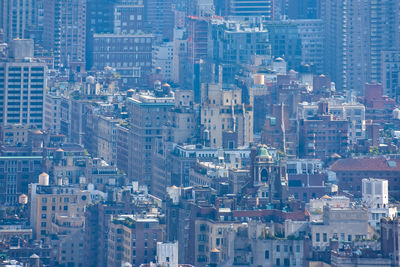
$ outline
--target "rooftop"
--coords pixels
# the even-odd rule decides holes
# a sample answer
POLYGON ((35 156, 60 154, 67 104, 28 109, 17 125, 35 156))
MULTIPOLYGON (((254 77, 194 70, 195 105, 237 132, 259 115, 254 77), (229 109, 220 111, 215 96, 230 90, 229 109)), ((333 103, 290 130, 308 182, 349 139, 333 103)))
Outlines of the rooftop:
POLYGON ((400 159, 372 158, 349 158, 347 159, 340 159, 331 165, 330 169, 333 171, 400 171, 400 159))

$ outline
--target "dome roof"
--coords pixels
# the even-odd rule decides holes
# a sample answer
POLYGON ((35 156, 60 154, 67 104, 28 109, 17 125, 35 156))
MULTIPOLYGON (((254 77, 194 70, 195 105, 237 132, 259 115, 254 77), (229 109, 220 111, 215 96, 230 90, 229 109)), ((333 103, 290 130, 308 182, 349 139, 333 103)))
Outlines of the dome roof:
POLYGON ((272 158, 272 157, 269 152, 266 146, 264 145, 260 146, 259 146, 257 150, 257 156, 260 157, 265 157, 272 158))

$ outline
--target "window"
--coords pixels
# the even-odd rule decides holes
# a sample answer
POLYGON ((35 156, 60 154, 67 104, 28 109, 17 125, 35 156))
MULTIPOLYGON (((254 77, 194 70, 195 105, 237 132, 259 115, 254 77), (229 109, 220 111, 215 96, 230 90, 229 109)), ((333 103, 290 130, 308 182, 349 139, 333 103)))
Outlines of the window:
POLYGON ((280 259, 278 259, 280 258, 276 259, 276 266, 280 266, 280 259))
POLYGON ((276 252, 280 252, 280 245, 277 245, 276 248, 276 252))
POLYGON ((269 252, 267 249, 265 252, 265 259, 269 259, 269 252))
POLYGON ((284 245, 284 252, 288 252, 288 246, 286 245, 284 245))
POLYGON ((320 233, 316 233, 316 242, 320 242, 320 233))
POLYGON ((351 242, 352 240, 352 236, 350 235, 348 235, 348 241, 351 242))
POLYGON ((323 233, 323 242, 327 242, 327 233, 323 233))

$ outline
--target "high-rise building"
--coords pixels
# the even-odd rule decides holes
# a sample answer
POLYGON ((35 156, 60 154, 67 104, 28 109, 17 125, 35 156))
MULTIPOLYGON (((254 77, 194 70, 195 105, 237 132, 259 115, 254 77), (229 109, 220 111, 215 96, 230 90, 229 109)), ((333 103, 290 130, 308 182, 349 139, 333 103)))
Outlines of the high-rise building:
POLYGON ((128 1, 122 1, 114 6, 114 33, 119 34, 132 34, 144 31, 145 24, 144 19, 144 6, 142 0, 132 0, 128 1))
POLYGON ((376 1, 378 0, 360 1, 347 1, 330 0, 321 2, 321 17, 325 20, 326 43, 326 70, 333 79, 339 90, 343 89, 352 90, 362 94, 362 90, 365 83, 370 82, 376 83, 384 82, 381 68, 382 62, 382 55, 385 51, 398 50, 400 33, 399 29, 399 1, 394 0, 376 1))
POLYGON ((286 21, 273 21, 265 23, 265 26, 269 33, 269 40, 271 44, 271 52, 272 56, 276 58, 279 57, 283 58, 287 63, 289 69, 297 69, 301 66, 302 60, 302 40, 300 35, 299 30, 296 24, 286 21))
POLYGON ((370 60, 371 76, 368 82, 377 83, 383 83, 382 76, 382 72, 386 70, 381 70, 381 64, 382 56, 384 51, 400 50, 400 2, 397 0, 370 0, 370 52, 370 60))
POLYGON ((150 34, 127 34, 93 34, 92 61, 92 68, 98 70, 102 70, 106 67, 111 68, 115 68, 116 72, 120 75, 121 83, 121 87, 125 89, 140 87, 147 87, 148 83, 148 77, 152 69, 152 51, 154 35, 150 34))
POLYGON ((222 82, 224 85, 234 83, 235 76, 239 71, 243 64, 254 64, 258 58, 260 61, 271 58, 271 48, 268 41, 268 31, 260 26, 254 26, 243 23, 234 23, 231 21, 227 21, 215 20, 210 23, 210 42, 208 45, 208 55, 216 64, 222 68, 222 82))
POLYGON ((295 25, 297 25, 298 33, 301 40, 301 65, 309 65, 315 73, 324 73, 324 33, 323 20, 317 19, 306 19, 302 20, 291 20, 290 22, 295 25))
POLYGON ((40 62, 33 57, 33 40, 15 40, 11 42, 9 57, 4 61, 0 63, 0 96, 0 125, 23 124, 36 128, 42 128, 43 124, 43 113, 44 91, 46 87, 46 64, 40 62))
POLYGON ((145 0, 144 3, 145 16, 144 16, 146 32, 154 34, 157 38, 157 40, 166 40, 171 41, 173 38, 174 21, 173 2, 175 1, 169 0, 145 0))
POLYGON ((170 92, 170 86, 166 84, 161 87, 154 93, 138 93, 127 99, 127 108, 131 114, 130 121, 130 125, 128 141, 127 145, 129 149, 128 160, 128 178, 138 181, 146 185, 151 186, 152 182, 152 163, 153 153, 162 149, 160 142, 155 142, 159 139, 163 137, 163 128, 169 122, 168 115, 169 111, 174 105, 174 94, 170 92))
POLYGON ((73 70, 80 72, 85 70, 86 50, 86 0, 70 0, 66 1, 50 0, 44 0, 44 18, 43 41, 43 46, 54 54, 54 62, 56 67, 67 67, 73 70))
POLYGON ((28 0, 4 0, 0 2, 0 28, 3 28, 5 36, 5 41, 10 41, 17 38, 27 38, 29 29, 35 26, 37 16, 36 11, 36 1, 28 0))
POLYGON ((286 0, 287 10, 287 15, 289 19, 315 19, 319 18, 320 13, 319 6, 320 8, 319 1, 320 0, 286 0))
POLYGON ((93 55, 92 51, 93 47, 93 35, 101 33, 112 33, 114 29, 114 5, 116 4, 116 0, 87 0, 86 30, 86 68, 91 69, 93 62, 93 55))
POLYGON ((398 97, 400 94, 400 50, 393 50, 391 51, 383 51, 381 61, 381 71, 382 73, 381 82, 383 86, 384 92, 387 96, 398 99, 398 97))

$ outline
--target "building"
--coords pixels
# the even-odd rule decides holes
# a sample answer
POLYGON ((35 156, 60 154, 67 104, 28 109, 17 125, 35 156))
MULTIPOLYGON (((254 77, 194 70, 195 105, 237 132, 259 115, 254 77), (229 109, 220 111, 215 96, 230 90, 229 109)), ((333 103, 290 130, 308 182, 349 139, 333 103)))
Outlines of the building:
POLYGON ((93 55, 92 51, 93 47, 93 35, 103 33, 113 33, 114 29, 114 6, 117 1, 113 0, 87 0, 86 25, 86 67, 89 71, 93 65, 93 55))
POLYGON ((86 122, 86 127, 84 139, 84 144, 90 154, 103 160, 109 164, 113 165, 117 165, 117 127, 121 120, 116 118, 99 114, 91 114, 90 118, 86 122))
POLYGON ((119 74, 121 81, 121 87, 125 89, 140 87, 147 87, 148 83, 148 76, 152 70, 152 61, 153 35, 149 34, 127 33, 129 34, 93 34, 93 43, 92 56, 93 64, 92 68, 96 70, 103 70, 107 67, 112 68, 119 74))
POLYGON ((400 266, 400 217, 393 218, 395 219, 383 218, 381 220, 381 246, 382 252, 384 256, 392 258, 394 266, 400 266))
POLYGON ((150 187, 152 176, 152 163, 153 153, 157 152, 162 148, 160 143, 155 141, 163 137, 163 129, 169 120, 168 115, 169 110, 173 107, 175 101, 173 92, 170 92, 170 87, 166 84, 156 90, 163 90, 152 93, 138 93, 127 99, 127 108, 131 115, 129 119, 130 125, 128 140, 128 146, 129 150, 128 155, 128 179, 135 180, 150 187))
POLYGON ((9 56, 7 60, 0 63, 0 88, 3 88, 0 92, 1 99, 0 102, 0 125, 21 124, 29 125, 29 127, 41 129, 43 125, 43 115, 44 93, 46 86, 46 64, 39 62, 33 58, 33 40, 16 40, 11 43, 9 56))
POLYGON ((26 0, 22 0, 17 2, 10 0, 5 0, 0 3, 0 26, 4 31, 5 42, 9 42, 15 39, 22 39, 29 38, 28 34, 31 29, 35 27, 37 16, 38 16, 36 8, 37 8, 35 1, 26 0))
MULTIPOLYGON (((291 20, 290 22, 297 25, 298 31, 301 41, 301 58, 302 56, 301 65, 309 65, 312 71, 319 74, 324 72, 324 61, 325 57, 324 52, 324 33, 323 20, 319 19, 304 19, 299 20, 291 20)), ((314 0, 302 1, 294 0, 299 3, 316 1, 314 0)), ((313 11, 310 12, 313 13, 313 11)))
POLYGON ((251 160, 251 165, 253 185, 257 190, 257 198, 266 199, 268 203, 281 203, 287 199, 287 189, 288 183, 287 178, 287 174, 284 167, 281 165, 282 163, 271 155, 266 147, 260 146, 255 149, 252 149, 251 160))
POLYGON ((225 257, 221 257, 219 266, 302 266, 306 266, 306 261, 309 256, 311 243, 309 239, 305 237, 285 238, 275 238, 271 231, 272 229, 261 222, 255 221, 251 221, 247 223, 244 223, 235 230, 231 228, 224 231, 224 247, 221 252, 226 253, 225 257))
POLYGON ((224 231, 225 231, 231 228, 236 229, 241 225, 236 222, 221 222, 203 218, 197 218, 194 222, 194 240, 189 240, 189 242, 193 242, 194 254, 194 266, 203 267, 216 262, 213 261, 214 252, 221 251, 225 245, 223 242, 224 238, 224 231))
POLYGON ((170 0, 145 0, 144 3, 144 13, 145 11, 144 19, 146 32, 148 32, 156 35, 158 41, 165 40, 170 41, 173 39, 174 19, 174 12, 173 7, 174 1, 170 0))
POLYGON ((400 68, 400 51, 396 50, 382 52, 381 67, 382 76, 381 81, 385 95, 390 96, 388 97, 395 98, 397 102, 400 94, 400 84, 399 80, 400 68))
POLYGON ((289 19, 297 20, 301 20, 305 19, 310 20, 319 19, 320 17, 320 5, 319 1, 315 0, 308 0, 304 1, 298 0, 288 0, 290 1, 285 1, 287 11, 286 13, 289 19))
POLYGON ((366 109, 364 105, 360 103, 353 101, 346 101, 343 99, 323 99, 316 103, 299 103, 298 110, 298 118, 302 119, 305 118, 312 118, 318 115, 320 105, 327 105, 328 110, 327 113, 333 115, 334 119, 343 120, 348 120, 348 135, 349 144, 352 145, 356 144, 358 140, 365 139, 366 135, 366 126, 365 122, 366 114, 366 109))
POLYGON ((362 179, 362 196, 363 202, 367 205, 368 209, 369 217, 369 224, 373 227, 378 231, 380 230, 380 222, 381 218, 388 218, 392 219, 396 216, 397 212, 397 208, 389 206, 388 180, 368 178, 370 179, 362 179))
POLYGON ((28 194, 28 185, 31 183, 37 182, 37 178, 41 172, 42 168, 42 156, 0 156, 0 199, 1 203, 10 205, 14 205, 18 203, 18 197, 22 194, 28 194))
POLYGON ((178 267, 179 260, 178 259, 178 244, 177 242, 171 243, 166 243, 158 242, 157 245, 157 264, 163 266, 178 267))
POLYGON ((299 122, 299 156, 308 158, 312 157, 322 159, 329 157, 333 154, 345 155, 348 151, 349 147, 348 140, 349 133, 348 132, 349 127, 347 119, 336 119, 332 114, 328 114, 327 110, 324 112, 320 111, 317 117, 301 119, 299 122))
POLYGON ((157 217, 143 217, 143 218, 132 215, 120 215, 112 218, 110 226, 110 231, 108 237, 108 266, 121 266, 125 263, 129 263, 133 266, 138 266, 143 263, 149 263, 155 260, 157 251, 157 243, 163 241, 164 237, 164 228, 157 217))
POLYGON ((215 148, 236 148, 242 146, 248 146, 253 140, 253 122, 252 99, 250 99, 248 104, 242 96, 244 95, 241 88, 233 88, 228 90, 224 90, 221 83, 217 84, 203 84, 202 89, 201 115, 200 122, 203 128, 202 138, 205 145, 215 148))
POLYGON ((268 0, 227 0, 229 7, 229 11, 228 15, 236 17, 244 17, 249 18, 257 16, 259 17, 263 17, 268 20, 274 20, 274 1, 268 0))
POLYGON ((123 202, 108 201, 105 203, 95 203, 94 205, 88 206, 85 212, 85 227, 83 235, 84 241, 84 263, 86 266, 95 267, 100 266, 105 267, 107 266, 108 244, 108 238, 110 233, 111 217, 123 214, 131 213, 130 206, 123 202))
POLYGON ((86 50, 86 0, 61 1, 53 0, 44 0, 43 4, 44 10, 44 23, 42 45, 47 49, 53 53, 55 66, 59 68, 70 68, 75 71, 82 72, 85 70, 86 50))
POLYGON ((368 214, 367 210, 360 207, 344 207, 346 208, 338 207, 324 206, 322 221, 317 221, 311 222, 310 229, 311 229, 312 243, 313 247, 318 248, 324 248, 329 247, 331 240, 337 240, 341 243, 370 238, 372 237, 372 235, 368 228, 368 214))
POLYGON ((42 173, 39 177, 39 183, 34 183, 29 185, 30 213, 30 223, 33 230, 33 238, 36 240, 44 240, 49 234, 57 234, 57 230, 69 224, 61 221, 69 222, 70 225, 75 228, 77 227, 81 229, 83 223, 85 207, 91 200, 90 191, 80 189, 79 186, 69 185, 67 181, 60 179, 59 184, 61 185, 49 185, 49 177, 46 173, 42 173), (55 220, 56 217, 60 220, 55 220))
POLYGON ((376 179, 383 179, 388 180, 388 191, 390 197, 399 198, 399 194, 400 186, 399 188, 400 162, 396 159, 374 158, 350 158, 346 159, 340 159, 338 160, 330 166, 330 170, 336 173, 336 177, 338 184, 340 190, 347 190, 356 195, 361 197, 362 183, 362 179, 365 178, 372 177, 376 179))
POLYGON ((399 23, 398 17, 399 7, 399 2, 394 0, 390 0, 382 2, 373 0, 360 2, 349 1, 345 2, 336 0, 329 0, 321 6, 322 17, 325 18, 325 30, 326 36, 327 72, 336 84, 339 90, 344 89, 353 90, 362 94, 362 88, 366 82, 371 82, 376 83, 383 82, 381 64, 384 51, 398 50, 398 42, 399 34, 396 29, 399 23))
POLYGON ((114 7, 114 28, 113 33, 118 34, 135 34, 144 31, 145 26, 144 17, 144 6, 142 0, 130 0, 126 1, 119 1, 114 7))
MULTIPOLYGON (((300 68, 302 61, 302 40, 298 25, 289 21, 270 21, 265 23, 264 27, 268 30, 269 36, 269 40, 271 44, 271 54, 273 58, 283 58, 287 63, 288 69, 292 69, 297 70, 300 68)), ((304 26, 301 27, 303 35, 305 39, 304 32, 304 26)))
POLYGON ((54 134, 60 134, 61 132, 61 96, 56 93, 52 92, 49 92, 45 95, 44 100, 44 110, 43 129, 48 131, 54 134))
POLYGON ((325 182, 327 179, 327 174, 323 170, 321 161, 316 159, 299 159, 297 160, 287 160, 286 165, 287 163, 288 184, 289 194, 294 196, 295 199, 301 200, 307 203, 312 199, 320 198, 325 195, 327 187, 326 188, 325 182))
POLYGON ((376 251, 369 251, 367 250, 363 251, 357 250, 359 251, 331 251, 331 267, 339 267, 362 266, 377 266, 388 267, 393 266, 393 260, 388 257, 384 257, 376 251))
POLYGON ((175 47, 173 42, 165 42, 154 48, 153 65, 154 67, 161 68, 161 74, 164 80, 170 82, 168 81, 173 81, 173 76, 175 71, 175 67, 179 67, 179 65, 174 64, 174 51, 175 47))

